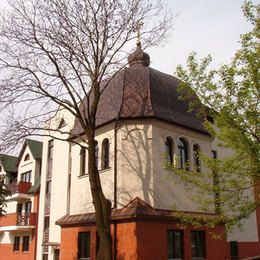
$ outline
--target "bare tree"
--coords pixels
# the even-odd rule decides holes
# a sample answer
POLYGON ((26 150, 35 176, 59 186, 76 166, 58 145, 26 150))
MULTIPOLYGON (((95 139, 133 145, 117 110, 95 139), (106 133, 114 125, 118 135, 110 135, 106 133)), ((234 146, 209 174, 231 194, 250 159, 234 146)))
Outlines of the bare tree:
POLYGON ((42 122, 51 117, 57 108, 57 106, 70 112, 79 122, 84 132, 89 154, 88 172, 96 218, 97 229, 100 241, 97 259, 112 259, 112 242, 110 230, 111 203, 104 195, 95 161, 95 138, 97 106, 104 87, 101 88, 101 83, 105 78, 109 79, 113 78, 114 72, 124 67, 130 44, 135 37, 135 29, 138 24, 143 23, 141 34, 144 49, 165 42, 169 31, 172 27, 172 15, 160 0, 9 0, 9 7, 1 18, 0 41, 0 68, 1 72, 0 95, 0 106, 2 118, 2 131, 0 135, 1 148, 5 149, 27 135, 41 135, 43 126, 42 122), (83 97, 89 101, 83 103, 83 97))

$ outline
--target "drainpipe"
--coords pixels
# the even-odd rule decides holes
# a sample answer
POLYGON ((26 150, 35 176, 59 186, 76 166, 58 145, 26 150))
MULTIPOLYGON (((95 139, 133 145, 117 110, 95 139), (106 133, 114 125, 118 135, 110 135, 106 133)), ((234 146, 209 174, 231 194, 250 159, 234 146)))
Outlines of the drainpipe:
MULTIPOLYGON (((117 119, 115 124, 114 131, 114 204, 112 209, 116 210, 117 208, 117 143, 118 125, 118 119, 117 119)), ((113 256, 114 260, 116 260, 117 254, 117 238, 116 240, 117 234, 117 225, 115 220, 114 222, 114 229, 113 246, 113 256)))

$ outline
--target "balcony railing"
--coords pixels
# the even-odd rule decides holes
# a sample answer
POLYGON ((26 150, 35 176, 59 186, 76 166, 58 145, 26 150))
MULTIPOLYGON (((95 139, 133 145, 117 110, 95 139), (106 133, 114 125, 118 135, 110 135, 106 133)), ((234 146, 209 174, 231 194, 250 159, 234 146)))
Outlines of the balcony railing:
POLYGON ((35 225, 36 218, 36 214, 35 213, 31 213, 29 214, 18 214, 17 217, 17 226, 28 226, 35 225))
POLYGON ((36 224, 36 213, 24 214, 14 213, 10 213, 12 214, 5 214, 5 215, 0 217, 0 227, 17 226, 21 227, 21 226, 25 227, 26 226, 35 226, 36 224))
POLYGON ((11 184, 7 186, 7 188, 11 193, 12 195, 16 193, 27 193, 28 191, 31 187, 31 182, 24 182, 20 181, 18 184, 17 179, 15 179, 11 184))

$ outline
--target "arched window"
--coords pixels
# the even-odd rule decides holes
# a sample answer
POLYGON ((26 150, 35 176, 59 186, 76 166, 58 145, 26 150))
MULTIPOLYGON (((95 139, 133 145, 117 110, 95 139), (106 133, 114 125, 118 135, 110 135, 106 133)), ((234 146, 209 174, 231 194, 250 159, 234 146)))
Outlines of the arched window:
POLYGON ((169 164, 173 164, 173 141, 171 137, 167 137, 165 141, 165 152, 168 165, 169 164))
POLYGON ((178 150, 179 164, 179 168, 188 170, 188 149, 187 144, 183 138, 180 138, 178 142, 178 150))
POLYGON ((196 143, 193 147, 193 155, 194 165, 194 169, 195 171, 200 172, 200 166, 201 168, 199 155, 200 149, 199 147, 196 143))
POLYGON ((99 148, 98 143, 95 139, 94 146, 95 144, 95 162, 97 169, 98 169, 99 164, 98 166, 99 148))
POLYGON ((85 175, 86 173, 86 148, 84 147, 82 147, 80 153, 80 175, 85 175))
POLYGON ((30 155, 28 154, 26 154, 24 160, 25 161, 31 160, 30 159, 30 155))
POLYGON ((103 140, 102 145, 102 150, 101 163, 101 167, 102 169, 106 169, 109 168, 109 158, 110 154, 109 147, 109 141, 107 138, 103 140))

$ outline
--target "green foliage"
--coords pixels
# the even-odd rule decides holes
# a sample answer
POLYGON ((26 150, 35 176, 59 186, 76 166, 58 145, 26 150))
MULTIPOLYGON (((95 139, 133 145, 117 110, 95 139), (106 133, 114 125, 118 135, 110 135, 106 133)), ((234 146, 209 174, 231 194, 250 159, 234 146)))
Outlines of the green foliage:
MULTIPOLYGON (((196 190, 196 194, 193 198, 200 206, 201 210, 212 210, 215 204, 221 205, 218 218, 207 222, 211 226, 224 221, 229 229, 251 214, 259 204, 259 200, 254 201, 254 187, 260 184, 260 137, 259 132, 260 124, 259 120, 260 115, 260 5, 246 1, 242 7, 245 18, 253 25, 251 31, 241 36, 241 46, 229 64, 223 65, 217 69, 210 69, 212 59, 210 55, 198 61, 195 53, 191 53, 187 60, 187 68, 185 69, 181 66, 177 67, 176 73, 181 82, 179 89, 181 98, 187 98, 195 92, 199 99, 190 104, 190 109, 198 111, 198 115, 205 117, 205 126, 214 138, 218 140, 219 145, 233 151, 232 156, 216 160, 201 154, 200 158, 204 167, 211 170, 200 173, 191 174, 182 170, 174 169, 175 173, 188 184, 189 189, 196 190), (212 181, 216 177, 217 172, 217 181, 212 181), (213 118, 213 123, 208 118, 213 118)), ((198 225, 197 220, 182 216, 183 222, 192 223, 198 225)))

